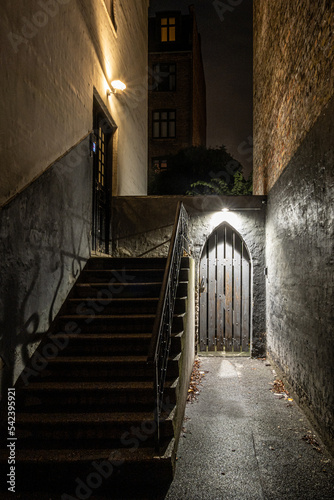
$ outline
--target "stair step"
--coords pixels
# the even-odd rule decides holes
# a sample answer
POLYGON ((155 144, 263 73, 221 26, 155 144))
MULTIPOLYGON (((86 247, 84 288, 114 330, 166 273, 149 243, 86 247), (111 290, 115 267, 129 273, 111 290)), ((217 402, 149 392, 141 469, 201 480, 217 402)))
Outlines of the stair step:
MULTIPOLYGON (((82 334, 67 334, 68 344, 65 350, 59 351, 59 356, 68 356, 83 355, 87 353, 94 355, 98 354, 107 355, 125 354, 129 353, 147 355, 148 349, 152 335, 151 333, 109 333, 86 333, 82 334)), ((64 337, 62 333, 51 335, 50 338, 51 340, 59 338, 61 342, 64 337)))
MULTIPOLYGON (((107 314, 141 314, 155 314, 156 312, 159 299, 157 298, 106 298, 88 298, 83 300, 82 298, 73 298, 68 300, 65 311, 67 315, 73 313, 80 314, 100 315, 107 314)), ((175 302, 175 313, 180 313, 185 312, 185 298, 177 298, 175 302)))
MULTIPOLYGON (((114 356, 89 356, 63 356, 50 359, 45 369, 41 371, 40 376, 36 381, 44 381, 47 379, 54 378, 59 381, 68 380, 88 380, 92 381, 105 380, 115 381, 120 380, 154 380, 155 367, 147 362, 147 356, 132 355, 114 356)), ((167 379, 178 377, 178 365, 177 358, 173 359, 171 358, 168 365, 167 379)))
POLYGON ((17 415, 16 422, 18 426, 27 425, 39 425, 68 424, 79 424, 89 425, 111 423, 122 423, 124 422, 130 425, 140 422, 153 421, 153 412, 124 412, 102 413, 98 413, 51 413, 53 414, 45 413, 21 413, 17 415))
MULTIPOLYGON (((154 446, 154 437, 155 424, 152 412, 136 412, 118 413, 87 413, 48 414, 39 413, 19 414, 16 423, 16 434, 19 442, 17 448, 22 449, 31 447, 41 449, 49 447, 67 448, 70 440, 72 448, 98 448, 102 445, 110 448, 125 445, 138 434, 141 438, 141 446, 154 446)), ((173 436, 173 426, 171 417, 161 421, 160 433, 163 440, 170 440, 173 436)))
MULTIPOLYGON (((142 298, 159 297, 161 288, 161 283, 151 283, 146 282, 142 283, 121 283, 113 284, 109 286, 104 283, 77 283, 74 288, 71 294, 71 297, 86 298, 108 298, 113 297, 124 298, 142 298)), ((187 281, 179 282, 178 291, 178 297, 185 297, 187 294, 187 281)))
MULTIPOLYGON (((129 444, 129 449, 114 450, 112 456, 108 448, 94 449, 62 449, 54 448, 49 450, 32 448, 33 449, 16 450, 16 490, 22 492, 49 492, 49 499, 51 491, 67 498, 78 498, 78 480, 81 486, 79 498, 95 498, 96 490, 99 494, 104 493, 110 498, 111 487, 113 498, 124 498, 126 490, 133 495, 139 485, 153 483, 155 487, 160 489, 163 483, 171 483, 173 476, 171 456, 171 446, 165 445, 166 452, 161 456, 157 456, 153 447, 133 449, 133 444, 129 444), (86 480, 93 476, 98 484, 95 488, 88 488, 86 480), (81 496, 82 491, 86 496, 81 496), (94 489, 98 486, 98 490, 94 489)), ((8 454, 6 450, 0 454, 1 473, 8 474, 8 454)))
MULTIPOLYGON (((81 273, 78 279, 78 283, 93 283, 108 284, 113 287, 118 284, 133 283, 161 283, 164 275, 164 269, 138 269, 120 270, 111 268, 107 269, 90 269, 85 268, 81 273)), ((180 269, 179 280, 183 281, 188 279, 188 269, 180 269)))
MULTIPOLYGON (((110 355, 124 355, 128 354, 136 355, 138 354, 147 355, 152 333, 110 333, 84 333, 82 334, 69 334, 66 336, 68 340, 66 349, 59 350, 58 356, 73 356, 89 354, 94 355, 98 354, 107 356, 110 355)), ((178 353, 181 349, 181 339, 182 333, 177 333, 172 335, 171 353, 178 353)), ((50 335, 48 339, 57 341, 64 342, 64 334, 58 334, 50 335)))
MULTIPOLYGON (((136 411, 143 411, 147 409, 151 411, 154 406, 154 401, 153 380, 149 381, 128 381, 106 382, 102 381, 90 382, 86 381, 82 382, 35 382, 31 383, 27 386, 22 386, 20 397, 17 401, 17 410, 37 412, 41 411, 51 413, 62 411, 73 412, 92 411, 92 407, 96 411, 113 411, 134 410, 133 405, 135 405, 136 411)), ((175 391, 177 384, 177 380, 166 382, 165 390, 166 398, 169 398, 171 405, 175 404, 175 391)))
POLYGON ((87 263, 87 269, 103 269, 113 267, 117 269, 130 269, 128 270, 137 269, 165 269, 167 258, 98 258, 96 257, 91 259, 87 263))
MULTIPOLYGON (((59 328, 66 331, 67 325, 75 323, 77 326, 75 333, 81 333, 85 332, 94 333, 123 333, 127 331, 134 333, 144 333, 148 331, 152 331, 155 317, 153 314, 113 315, 105 315, 94 316, 89 314, 83 315, 67 315, 65 314, 59 317, 59 328)), ((180 331, 183 329, 183 319, 184 314, 178 314, 174 316, 173 323, 173 332, 180 331)))
POLYGON ((93 270, 85 268, 81 273, 77 282, 84 283, 94 283, 109 284, 112 286, 119 284, 130 283, 143 283, 147 282, 152 283, 161 283, 163 279, 164 269, 140 269, 122 270, 122 271, 115 269, 95 269, 93 270))
MULTIPOLYGON (((45 464, 55 465, 60 463, 68 465, 73 464, 81 465, 87 464, 91 465, 93 461, 104 461, 121 462, 125 461, 131 463, 160 461, 168 458, 168 456, 158 456, 153 448, 138 447, 135 454, 132 448, 126 449, 121 448, 110 451, 109 449, 32 449, 16 449, 16 463, 36 464, 40 465, 45 464)), ((0 450, 0 461, 2 462, 8 458, 8 454, 7 450, 0 450)))

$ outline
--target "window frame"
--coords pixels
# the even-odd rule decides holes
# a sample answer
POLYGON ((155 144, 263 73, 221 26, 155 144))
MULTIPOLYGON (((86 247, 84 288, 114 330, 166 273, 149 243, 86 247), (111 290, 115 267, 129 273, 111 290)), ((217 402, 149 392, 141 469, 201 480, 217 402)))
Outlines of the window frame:
POLYGON ((157 109, 152 111, 152 138, 155 139, 165 140, 168 139, 176 139, 176 109, 157 109), (162 124, 167 123, 167 135, 162 137, 162 124), (157 137, 155 134, 155 125, 157 122, 159 125, 159 134, 157 137), (174 135, 170 135, 170 124, 174 122, 174 135), (155 119, 154 114, 159 112, 159 119, 155 119), (167 118, 165 119, 162 118, 162 113, 167 113, 167 118), (174 113, 174 118, 170 118, 170 113, 174 113))
POLYGON ((157 62, 152 65, 152 77, 154 82, 151 89, 155 92, 176 92, 176 84, 177 80, 176 75, 177 67, 176 63, 157 62), (166 77, 161 76, 164 72, 161 70, 161 66, 168 66, 168 70, 166 73, 166 77), (174 85, 171 85, 171 79, 174 75, 174 85), (156 69, 159 66, 159 70, 157 72, 156 69), (173 66, 174 70, 172 72, 171 69, 173 66), (169 88, 163 88, 167 87, 169 88), (166 84, 167 81, 167 85, 166 84))
POLYGON ((152 170, 155 175, 159 175, 160 173, 165 172, 168 168, 168 162, 166 158, 167 157, 155 157, 153 158, 152 159, 152 170), (166 165, 162 168, 161 164, 165 164, 166 165), (156 169, 156 167, 157 163, 158 165, 156 169))
POLYGON ((176 16, 174 15, 165 15, 167 16, 162 16, 160 19, 160 42, 163 43, 175 43, 176 41, 176 16), (164 38, 163 34, 163 30, 166 30, 167 39, 166 40, 162 39, 164 38), (171 35, 173 29, 174 31, 174 39, 171 39, 171 35), (163 20, 167 20, 166 24, 163 23, 163 20), (173 18, 174 22, 172 23, 170 22, 173 18))

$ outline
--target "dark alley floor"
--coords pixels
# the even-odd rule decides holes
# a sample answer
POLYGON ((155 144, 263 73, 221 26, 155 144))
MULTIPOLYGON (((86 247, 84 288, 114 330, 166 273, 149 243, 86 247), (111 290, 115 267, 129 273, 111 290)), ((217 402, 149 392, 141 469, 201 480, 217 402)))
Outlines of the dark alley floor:
POLYGON ((199 369, 206 372, 197 401, 187 404, 183 433, 180 440, 175 478, 165 500, 216 500, 273 499, 316 500, 334 498, 334 462, 318 439, 321 451, 316 450, 312 444, 305 440, 304 435, 315 434, 309 422, 295 402, 274 394, 270 389, 276 377, 272 367, 265 361, 246 358, 231 358, 203 357, 199 369))

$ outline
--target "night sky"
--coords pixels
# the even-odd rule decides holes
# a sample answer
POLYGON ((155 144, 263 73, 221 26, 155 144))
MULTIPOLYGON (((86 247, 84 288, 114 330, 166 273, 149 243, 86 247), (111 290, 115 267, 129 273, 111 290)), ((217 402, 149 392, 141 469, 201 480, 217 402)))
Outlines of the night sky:
POLYGON ((151 0, 149 14, 154 15, 155 11, 164 10, 180 10, 184 13, 189 13, 188 5, 193 4, 195 8, 198 27, 202 40, 202 48, 207 90, 207 146, 215 147, 224 144, 228 151, 244 166, 244 174, 247 178, 252 166, 252 0, 223 0, 219 1, 209 0, 151 0), (226 12, 222 11, 226 5, 226 12))

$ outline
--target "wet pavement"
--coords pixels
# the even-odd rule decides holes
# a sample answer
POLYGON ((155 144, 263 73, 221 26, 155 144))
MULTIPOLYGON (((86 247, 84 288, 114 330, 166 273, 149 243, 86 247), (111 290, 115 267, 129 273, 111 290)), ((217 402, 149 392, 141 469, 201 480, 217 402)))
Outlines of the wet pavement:
POLYGON ((205 372, 197 401, 187 404, 183 431, 180 440, 175 478, 167 493, 166 500, 237 500, 256 499, 272 500, 276 499, 315 500, 334 498, 334 460, 328 453, 306 417, 295 402, 282 395, 276 395, 270 390, 276 377, 272 366, 268 366, 267 361, 243 358, 202 357, 200 370, 205 372), (315 436, 316 441, 306 441, 304 435, 315 436))

